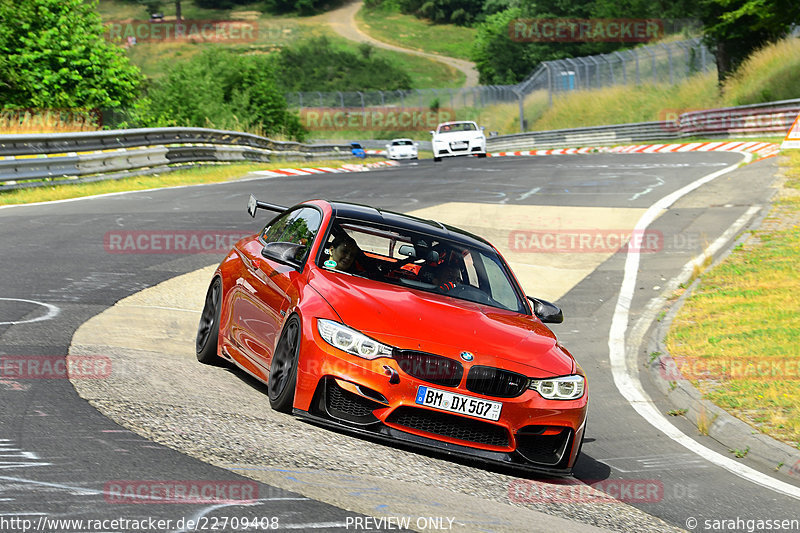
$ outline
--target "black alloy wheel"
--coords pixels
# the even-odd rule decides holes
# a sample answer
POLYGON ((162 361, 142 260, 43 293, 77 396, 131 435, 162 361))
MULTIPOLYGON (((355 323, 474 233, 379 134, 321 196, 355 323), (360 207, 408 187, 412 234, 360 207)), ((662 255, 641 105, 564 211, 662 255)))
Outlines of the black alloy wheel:
POLYGON ((268 382, 268 395, 271 407, 276 411, 285 412, 291 412, 296 384, 298 359, 301 334, 301 327, 299 318, 294 314, 286 323, 272 358, 268 382))
POLYGON ((212 365, 222 365, 223 361, 219 356, 217 350, 219 331, 219 323, 221 303, 221 291, 222 293, 221 281, 219 277, 215 277, 211 283, 207 292, 203 309, 198 327, 196 342, 196 355, 199 362, 212 365))

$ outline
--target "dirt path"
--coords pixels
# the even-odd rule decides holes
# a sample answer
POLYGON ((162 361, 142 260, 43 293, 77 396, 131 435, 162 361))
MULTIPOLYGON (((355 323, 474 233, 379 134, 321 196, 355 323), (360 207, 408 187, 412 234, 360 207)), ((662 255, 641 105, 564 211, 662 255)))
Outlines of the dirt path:
POLYGON ((473 87, 478 85, 479 76, 474 64, 468 61, 440 55, 400 47, 377 40, 359 30, 355 20, 355 15, 363 4, 363 0, 356 0, 326 14, 326 22, 340 35, 350 40, 358 42, 366 42, 377 47, 399 52, 421 56, 444 63, 462 72, 466 75, 465 87, 473 87))

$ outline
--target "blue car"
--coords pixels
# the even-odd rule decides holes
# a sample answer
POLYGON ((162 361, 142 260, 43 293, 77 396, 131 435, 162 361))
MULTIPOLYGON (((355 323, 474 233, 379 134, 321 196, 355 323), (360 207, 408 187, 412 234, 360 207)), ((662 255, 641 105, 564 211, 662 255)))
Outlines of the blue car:
POLYGON ((366 158, 366 152, 360 144, 355 142, 350 143, 351 148, 351 152, 353 156, 360 158, 366 158))

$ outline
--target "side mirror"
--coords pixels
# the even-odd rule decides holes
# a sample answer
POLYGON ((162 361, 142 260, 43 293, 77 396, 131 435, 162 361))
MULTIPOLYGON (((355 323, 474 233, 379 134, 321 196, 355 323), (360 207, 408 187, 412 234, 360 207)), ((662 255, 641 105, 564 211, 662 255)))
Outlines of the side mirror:
POLYGON ((301 244, 286 242, 272 242, 265 245, 261 252, 262 256, 288 265, 298 269, 303 265, 297 260, 297 254, 306 247, 301 244))
POLYGON ((553 303, 540 299, 528 296, 527 298, 532 302, 534 314, 544 323, 563 323, 563 313, 561 309, 553 303))
POLYGON ((430 130, 429 132, 431 135, 435 135, 435 131, 434 130, 430 130))

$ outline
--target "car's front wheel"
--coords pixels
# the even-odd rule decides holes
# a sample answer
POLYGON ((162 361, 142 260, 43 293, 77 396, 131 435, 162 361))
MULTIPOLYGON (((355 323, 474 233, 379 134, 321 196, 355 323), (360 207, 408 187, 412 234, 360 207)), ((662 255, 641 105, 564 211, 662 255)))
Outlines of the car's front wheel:
POLYGON ((199 362, 206 364, 219 365, 223 365, 223 359, 219 357, 217 350, 218 346, 219 326, 222 287, 220 277, 215 277, 209 287, 206 295, 205 302, 198 327, 196 342, 196 355, 199 362))
POLYGON ((290 412, 292 407, 297 377, 297 370, 301 331, 300 320, 295 314, 287 321, 272 358, 268 382, 268 395, 271 407, 276 411, 285 412, 290 412))

